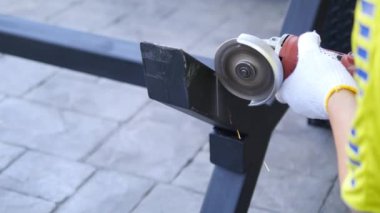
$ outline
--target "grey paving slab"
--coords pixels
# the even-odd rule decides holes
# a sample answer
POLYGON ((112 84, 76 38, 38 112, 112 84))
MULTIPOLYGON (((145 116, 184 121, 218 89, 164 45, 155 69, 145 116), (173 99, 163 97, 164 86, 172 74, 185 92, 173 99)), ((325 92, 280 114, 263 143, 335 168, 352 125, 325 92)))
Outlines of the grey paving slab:
POLYGON ((11 56, 8 56, 0 58, 0 71, 1 75, 0 82, 0 92, 5 94, 14 95, 21 95, 29 90, 34 87, 49 76, 58 70, 59 68, 52 66, 39 63, 32 61, 11 56))
POLYGON ((202 151, 194 158, 190 165, 187 166, 175 180, 173 183, 176 185, 182 186, 193 190, 201 193, 205 193, 207 191, 207 187, 214 167, 212 163, 210 161, 210 157, 208 152, 204 152, 202 151))
POLYGON ((0 190, 0 212, 7 213, 26 213, 24 212, 33 213, 48 213, 52 211, 56 205, 52 202, 46 201, 41 199, 29 196, 24 195, 17 193, 1 189, 0 190))
POLYGON ((248 211, 248 213, 281 213, 279 212, 270 210, 261 208, 249 208, 248 211))
POLYGON ((88 182, 79 189, 77 193, 60 207, 57 212, 62 213, 89 213, 87 212, 96 213, 103 213, 107 212, 118 213, 122 213, 129 212, 142 198, 145 193, 153 186, 153 182, 144 179, 126 175, 121 175, 115 172, 101 171, 95 174, 88 182))
POLYGON ((79 80, 83 81, 96 83, 99 79, 99 77, 94 75, 92 75, 85 73, 77 71, 66 69, 60 69, 56 74, 56 76, 61 77, 61 76, 65 78, 70 78, 75 80, 79 80))
POLYGON ((210 146, 209 143, 210 142, 206 143, 202 149, 202 151, 207 152, 211 151, 210 150, 210 146))
POLYGON ((102 29, 106 26, 116 21, 121 18, 129 12, 125 8, 119 5, 111 4, 107 2, 99 1, 81 1, 80 3, 76 4, 69 9, 55 16, 49 20, 49 23, 60 26, 65 27, 72 28, 83 31, 92 31, 98 29, 102 29))
POLYGON ((2 101, 6 96, 4 94, 0 94, 0 101, 2 101))
POLYGON ((148 100, 147 92, 144 88, 126 84, 119 83, 114 81, 107 81, 107 84, 90 82, 72 78, 65 76, 55 76, 45 83, 28 94, 25 98, 48 104, 60 108, 71 109, 88 114, 94 115, 114 120, 121 121, 126 120, 140 109, 148 100))
POLYGON ((64 111, 19 99, 9 98, 0 103, 0 141, 16 144, 60 156, 73 159, 79 159, 85 156, 100 143, 102 139, 114 129, 118 126, 113 122, 91 117, 68 111, 64 111))
POLYGON ((282 212, 310 212, 308 213, 318 212, 333 182, 332 181, 322 180, 314 177, 302 175, 293 172, 271 168, 270 172, 262 170, 259 177, 251 205, 257 207, 282 212))
POLYGON ((127 16, 118 23, 107 28, 99 33, 113 36, 127 40, 140 41, 147 41, 163 45, 166 45, 185 49, 217 27, 227 19, 223 12, 217 9, 222 7, 221 1, 206 1, 202 2, 194 1, 186 1, 182 2, 174 1, 144 1, 143 6, 127 16))
MULTIPOLYGON (((263 38, 268 38, 273 36, 277 36, 280 32, 285 15, 290 1, 286 0, 282 1, 273 0, 267 1, 254 0, 250 1, 228 1, 223 3, 223 7, 219 8, 215 13, 222 13, 229 18, 224 21, 218 27, 214 28, 208 33, 199 38, 198 40, 186 47, 191 53, 211 57, 213 57, 218 46, 223 42, 229 39, 237 37, 240 33, 248 33, 263 38)), ((198 16, 201 18, 204 16, 198 16)))
POLYGON ((195 154, 205 143, 211 130, 209 125, 188 116, 161 104, 152 102, 123 127, 88 159, 90 163, 116 170, 129 172, 162 181, 169 181, 173 179, 180 170, 195 154))
POLYGON ((133 213, 159 212, 172 213, 179 213, 177 212, 186 213, 190 213, 199 212, 202 203, 203 197, 202 195, 179 188, 174 186, 168 185, 159 185, 154 188, 150 194, 143 200, 133 213))
POLYGON ((4 169, 7 166, 15 159, 21 155, 25 150, 24 148, 13 146, 1 143, 0 144, 0 171, 4 169))
POLYGON ((321 213, 349 213, 350 211, 349 209, 342 200, 340 194, 340 189, 338 181, 336 181, 323 206, 321 210, 321 213))
POLYGON ((49 1, 41 0, 20 0, 16 1, 12 0, 2 0, 0 3, 0 13, 5 14, 21 17, 38 21, 42 21, 71 7, 81 0, 69 0, 61 1, 53 0, 49 1))
POLYGON ((76 162, 66 160, 52 156, 34 152, 28 152, 17 161, 5 170, 0 176, 0 187, 42 198, 50 201, 59 202, 74 193, 76 189, 94 170, 91 166, 76 162))
POLYGON ((305 131, 309 131, 314 129, 318 129, 318 128, 311 126, 307 124, 307 118, 303 116, 296 113, 290 109, 288 109, 280 121, 277 125, 275 129, 276 132, 287 133, 292 133, 297 134, 300 132, 305 131))
MULTIPOLYGON (((308 126, 300 128, 295 124, 291 126, 295 129, 290 132, 282 131, 275 131, 272 135, 266 155, 265 160, 269 167, 279 168, 295 172, 300 174, 309 175, 328 180, 333 180, 337 174, 337 169, 336 156, 333 139, 330 131, 320 128, 308 126)), ((302 123, 307 121, 303 119, 302 123)))

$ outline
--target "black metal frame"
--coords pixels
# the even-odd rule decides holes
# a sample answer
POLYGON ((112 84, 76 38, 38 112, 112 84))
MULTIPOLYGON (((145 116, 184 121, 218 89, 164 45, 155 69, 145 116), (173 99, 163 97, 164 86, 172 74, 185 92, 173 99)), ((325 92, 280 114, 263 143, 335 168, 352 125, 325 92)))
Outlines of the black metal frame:
MULTIPOLYGON (((272 131, 279 120, 285 112, 288 107, 275 102, 275 104, 248 108, 248 102, 232 95, 217 81, 213 69, 212 59, 202 58, 195 58, 180 49, 163 47, 147 43, 141 43, 141 50, 137 43, 124 41, 33 22, 7 16, 0 15, 0 52, 14 55, 95 75, 141 86, 146 86, 150 97, 209 123, 215 126, 214 132, 210 134, 210 148, 211 162, 216 165, 210 181, 205 199, 202 208, 201 212, 247 212, 250 203, 272 131)), ((345 5, 346 1, 355 0, 342 0, 332 3, 328 0, 316 1, 292 0, 283 28, 282 33, 299 34, 314 27, 322 31, 322 39, 330 29, 325 27, 329 21, 324 18, 333 4, 345 5), (318 22, 315 21, 318 16, 318 22)), ((328 45, 331 49, 342 50, 328 45)))
POLYGON ((182 50, 146 43, 142 43, 141 48, 143 60, 146 84, 150 98, 154 99, 207 122, 215 126, 215 130, 210 136, 210 150, 211 162, 217 165, 212 176, 201 212, 246 212, 248 209, 272 131, 288 107, 277 102, 270 105, 263 105, 252 108, 248 106, 249 101, 237 97, 228 92, 218 81, 213 70, 203 64, 182 50))

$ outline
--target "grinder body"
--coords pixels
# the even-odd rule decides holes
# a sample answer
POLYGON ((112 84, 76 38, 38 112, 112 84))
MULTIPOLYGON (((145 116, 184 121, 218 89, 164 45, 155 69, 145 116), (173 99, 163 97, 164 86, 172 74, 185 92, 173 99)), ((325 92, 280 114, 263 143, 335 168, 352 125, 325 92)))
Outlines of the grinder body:
MULTIPOLYGON (((274 37, 264 40, 248 34, 241 34, 238 38, 229 40, 222 44, 218 49, 215 56, 215 67, 217 76, 219 80, 225 87, 229 91, 233 94, 241 98, 251 101, 249 105, 254 106, 264 104, 270 104, 274 99, 274 97, 283 82, 294 70, 297 64, 298 56, 298 37, 293 35, 285 34, 280 37, 274 37)), ((341 61, 343 65, 347 68, 353 65, 353 60, 352 56, 320 48, 322 52, 337 60, 341 61)))
MULTIPOLYGON (((286 36, 283 41, 280 50, 278 50, 278 54, 280 58, 283 67, 284 75, 284 79, 286 79, 294 70, 297 64, 298 58, 298 37, 294 35, 283 35, 286 36)), ((353 70, 350 68, 354 65, 353 56, 349 54, 345 54, 338 52, 322 48, 320 49, 324 54, 328 55, 333 58, 340 61, 347 70, 352 74, 353 70)))

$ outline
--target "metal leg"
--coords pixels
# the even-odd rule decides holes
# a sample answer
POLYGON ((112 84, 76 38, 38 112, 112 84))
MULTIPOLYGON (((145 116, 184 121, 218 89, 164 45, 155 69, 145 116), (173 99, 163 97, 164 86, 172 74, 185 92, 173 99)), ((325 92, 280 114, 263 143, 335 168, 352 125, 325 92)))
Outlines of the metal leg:
POLYGON ((207 191, 201 211, 203 213, 213 212, 226 213, 236 212, 237 207, 240 206, 240 212, 248 211, 247 210, 249 206, 249 202, 242 203, 241 198, 242 191, 245 190, 244 186, 248 175, 230 171, 219 166, 215 166, 207 191))

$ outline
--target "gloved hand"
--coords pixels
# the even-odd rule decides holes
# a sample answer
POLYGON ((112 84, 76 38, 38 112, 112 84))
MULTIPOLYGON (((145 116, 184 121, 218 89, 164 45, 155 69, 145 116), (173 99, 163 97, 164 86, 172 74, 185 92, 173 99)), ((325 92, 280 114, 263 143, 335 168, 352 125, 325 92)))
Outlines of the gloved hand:
POLYGON ((342 64, 341 62, 325 54, 320 51, 320 36, 315 32, 308 32, 300 35, 298 42, 298 62, 294 71, 283 83, 276 96, 277 100, 283 103, 287 103, 292 110, 309 118, 318 119, 328 119, 327 106, 328 100, 333 93, 342 89, 346 89, 356 93, 357 87, 353 78, 342 64))

